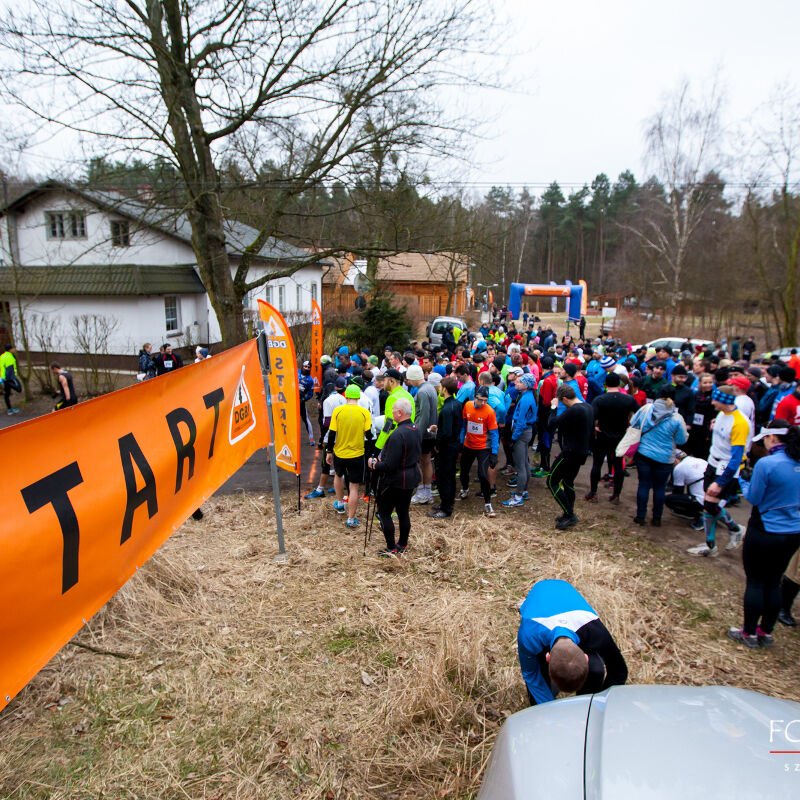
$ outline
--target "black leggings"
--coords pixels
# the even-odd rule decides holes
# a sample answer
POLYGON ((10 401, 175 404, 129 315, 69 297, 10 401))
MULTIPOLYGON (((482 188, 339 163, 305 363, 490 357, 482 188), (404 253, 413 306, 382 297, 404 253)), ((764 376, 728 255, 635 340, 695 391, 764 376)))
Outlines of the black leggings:
POLYGON ((3 385, 4 389, 4 397, 7 410, 12 410, 11 394, 12 390, 10 383, 6 380, 3 385))
POLYGON ((781 534, 766 532, 758 509, 754 508, 749 521, 744 542, 742 557, 746 578, 746 587, 744 595, 744 630, 746 634, 755 635, 757 626, 766 634, 772 633, 782 602, 780 584, 781 578, 800 543, 800 533, 790 534, 781 534))
POLYGON ((478 466, 477 471, 481 490, 485 504, 491 504, 491 488, 488 476, 490 449, 478 450, 474 450, 467 447, 463 447, 460 462, 460 478, 462 489, 466 491, 469 487, 469 475, 473 462, 477 459, 478 466))
POLYGON ((606 460, 613 471, 613 495, 619 496, 623 487, 624 475, 623 459, 616 456, 616 448, 622 438, 610 438, 600 432, 596 437, 593 448, 593 459, 590 477, 590 492, 596 493, 600 481, 603 464, 606 460))
POLYGON ((556 459, 547 480, 547 485, 552 495, 563 511, 565 515, 572 516, 574 512, 575 497, 574 482, 585 460, 572 457, 566 457, 561 453, 556 459))
POLYGON ((379 491, 377 498, 377 513, 386 542, 387 549, 391 550, 398 546, 403 549, 407 546, 411 525, 409 510, 414 489, 403 489, 390 487, 379 491), (399 541, 395 542, 395 529, 392 517, 392 510, 397 512, 399 532, 399 541))

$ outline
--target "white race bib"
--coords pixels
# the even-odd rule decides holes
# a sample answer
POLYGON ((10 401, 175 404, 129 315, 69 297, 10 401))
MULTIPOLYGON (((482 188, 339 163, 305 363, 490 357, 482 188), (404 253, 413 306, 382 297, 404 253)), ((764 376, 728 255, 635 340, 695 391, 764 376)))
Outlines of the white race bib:
POLYGON ((467 433, 474 435, 482 435, 484 432, 484 428, 483 423, 477 422, 467 421, 467 433))
POLYGON ((698 426, 702 426, 704 422, 704 418, 702 414, 694 414, 693 421, 693 425, 698 426))

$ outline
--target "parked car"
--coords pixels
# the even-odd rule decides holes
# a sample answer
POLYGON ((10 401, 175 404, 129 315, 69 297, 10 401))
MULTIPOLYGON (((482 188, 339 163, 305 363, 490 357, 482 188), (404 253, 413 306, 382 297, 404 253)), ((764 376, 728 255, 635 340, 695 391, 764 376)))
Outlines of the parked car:
POLYGON ((557 800, 577 798, 608 800, 746 798, 750 800, 796 800, 800 795, 800 746, 797 742, 800 725, 800 703, 767 696, 753 691, 727 687, 639 686, 615 686, 599 694, 576 696, 539 705, 508 717, 496 740, 478 800, 557 800))
POLYGON ((426 328, 426 336, 433 346, 441 346, 442 342, 442 336, 448 325, 458 326, 462 331, 466 331, 467 327, 464 321, 460 318, 445 316, 441 316, 434 319, 426 328))
POLYGON ((786 347, 766 353, 761 354, 761 358, 766 361, 770 360, 772 356, 778 356, 781 361, 788 362, 791 356, 791 351, 795 350, 800 354, 800 344, 793 347, 786 347))
MULTIPOLYGON (((658 349, 660 347, 667 346, 676 352, 680 352, 681 347, 687 340, 685 337, 664 336, 641 345, 635 345, 634 350, 641 346, 658 349)), ((708 340, 690 338, 688 340, 695 349, 698 347, 715 347, 715 342, 708 340)))

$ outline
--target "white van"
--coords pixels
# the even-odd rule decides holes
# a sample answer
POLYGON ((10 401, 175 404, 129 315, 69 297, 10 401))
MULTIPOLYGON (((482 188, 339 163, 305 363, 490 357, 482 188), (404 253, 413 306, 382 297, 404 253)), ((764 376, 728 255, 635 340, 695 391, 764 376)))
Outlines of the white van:
POLYGON ((426 335, 432 346, 442 346, 442 337, 449 324, 460 328, 462 332, 467 330, 467 326, 461 318, 441 316, 434 319, 426 328, 426 335))

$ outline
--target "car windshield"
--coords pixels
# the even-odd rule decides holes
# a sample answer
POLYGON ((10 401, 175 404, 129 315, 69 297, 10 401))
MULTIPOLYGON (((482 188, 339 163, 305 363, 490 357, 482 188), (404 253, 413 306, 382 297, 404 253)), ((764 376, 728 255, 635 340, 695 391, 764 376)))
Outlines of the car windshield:
POLYGON ((432 331, 435 333, 444 333, 449 323, 443 321, 439 321, 434 324, 432 331))

